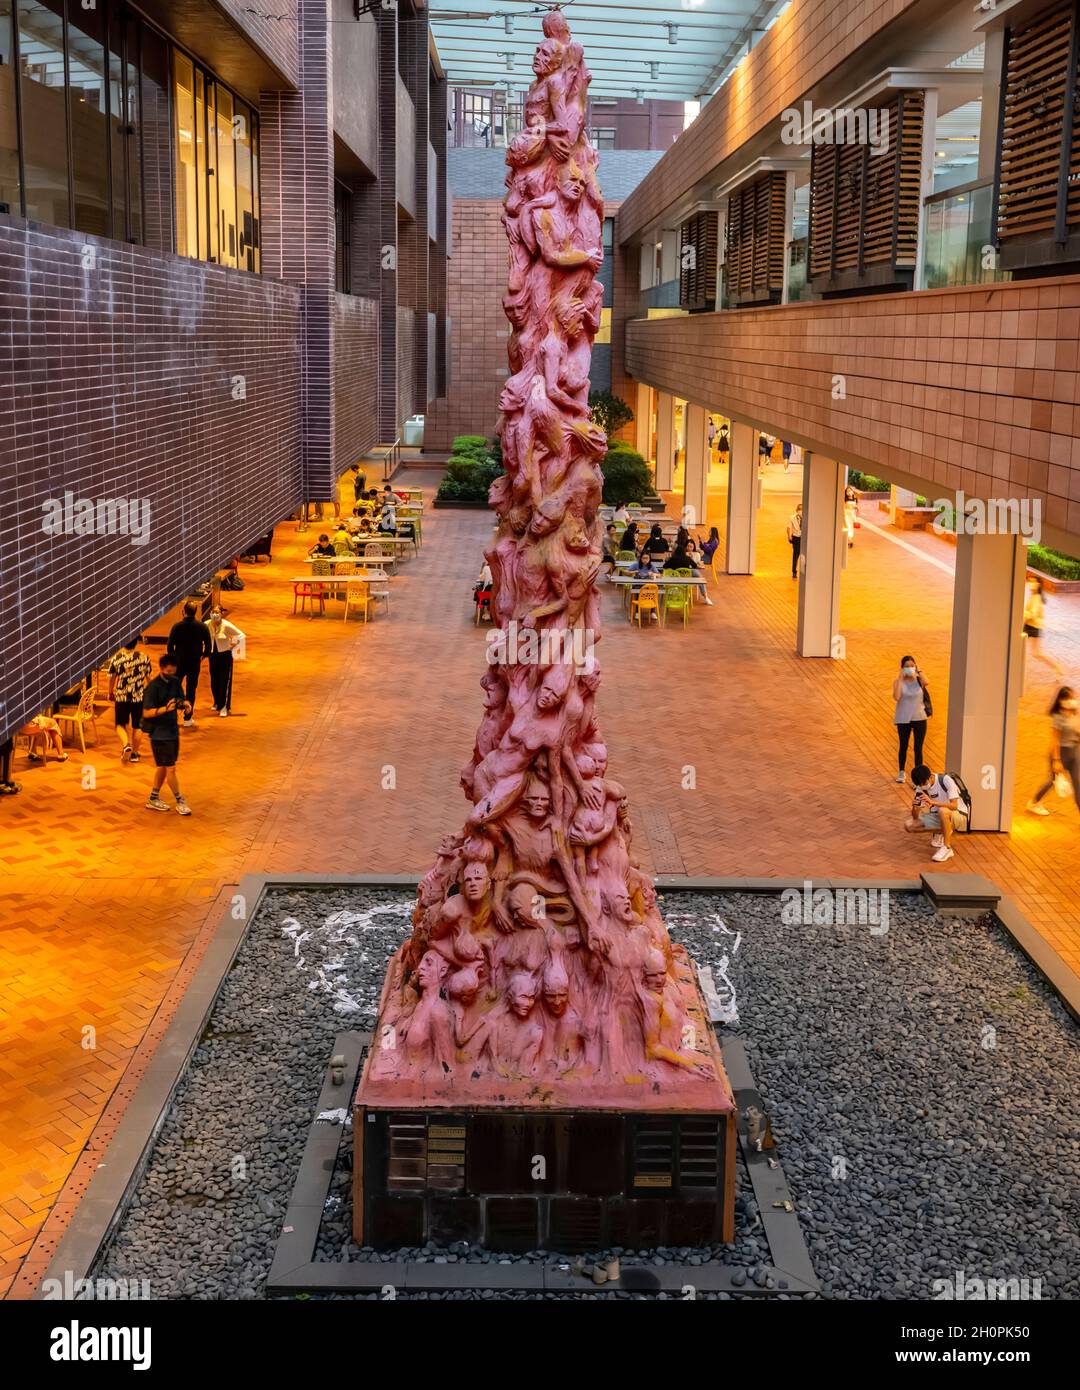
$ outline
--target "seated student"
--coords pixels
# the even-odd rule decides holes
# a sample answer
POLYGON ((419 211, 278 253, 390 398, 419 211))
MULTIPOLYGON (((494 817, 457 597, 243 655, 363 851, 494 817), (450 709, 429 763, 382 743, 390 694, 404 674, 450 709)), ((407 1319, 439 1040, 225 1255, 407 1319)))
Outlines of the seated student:
MULTIPOLYGON (((630 577, 636 581, 632 586, 631 590, 632 594, 638 594, 642 587, 642 583, 656 578, 661 572, 660 562, 644 547, 638 555, 636 567, 629 572, 630 577)), ((651 610, 651 620, 657 620, 657 614, 655 610, 651 610)))
POLYGON ((334 553, 341 556, 350 556, 354 553, 352 539, 345 525, 341 523, 334 535, 332 542, 334 553))
POLYGON ((396 512, 393 506, 385 503, 381 511, 378 522, 378 531, 383 534, 397 535, 397 523, 396 512))
MULTIPOLYGON (((666 572, 681 569, 688 569, 697 577, 700 572, 690 553, 688 547, 691 542, 684 528, 680 528, 676 543, 676 547, 672 553, 664 562, 663 568, 666 572)), ((705 603, 712 607, 712 602, 707 593, 705 580, 701 580, 698 586, 705 603)))
POLYGON ((618 549, 622 551, 631 551, 637 553, 639 546, 637 535, 637 522, 631 521, 627 526, 619 541, 618 549))
POLYGON ((615 568, 616 558, 618 547, 618 538, 617 529, 614 523, 609 523, 606 528, 603 544, 603 556, 602 563, 607 565, 611 571, 615 568))
POLYGON ((625 503, 619 503, 612 516, 612 520, 616 525, 625 527, 630 522, 631 516, 630 511, 625 503))
POLYGON ((952 842, 955 831, 964 828, 967 810, 961 805, 959 788, 954 780, 946 774, 934 774, 928 766, 921 764, 913 769, 911 776, 916 790, 909 817, 905 822, 905 828, 909 833, 934 832, 931 843, 937 849, 931 858, 938 863, 954 857, 952 842))
POLYGON ((645 543, 645 547, 653 556, 662 556, 669 553, 671 546, 663 534, 660 523, 653 523, 651 528, 649 537, 645 543))
POLYGON ((318 542, 308 550, 309 557, 320 556, 333 556, 337 553, 327 534, 322 532, 318 538, 318 542))
POLYGON ((64 750, 59 723, 49 716, 40 714, 35 716, 17 731, 18 735, 27 736, 30 745, 28 755, 32 762, 47 762, 47 751, 51 746, 59 761, 68 761, 68 755, 64 750))
POLYGON ((714 525, 710 530, 708 539, 702 544, 701 551, 701 560, 703 564, 712 565, 713 556, 719 545, 720 541, 718 530, 714 525))

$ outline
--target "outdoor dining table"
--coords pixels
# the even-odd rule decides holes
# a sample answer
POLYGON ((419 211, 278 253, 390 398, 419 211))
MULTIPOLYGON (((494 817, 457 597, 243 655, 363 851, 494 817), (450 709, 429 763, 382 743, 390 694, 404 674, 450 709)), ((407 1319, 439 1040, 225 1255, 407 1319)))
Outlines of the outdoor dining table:
POLYGON ((347 564, 354 565, 362 563, 369 567, 377 567, 382 568, 396 563, 396 555, 368 556, 362 554, 353 556, 338 555, 330 556, 310 556, 303 562, 312 565, 317 561, 323 562, 332 567, 341 564, 347 564))
POLYGON ((640 577, 635 575, 613 574, 609 576, 608 582, 623 590, 624 607, 629 608, 629 599, 635 589, 648 584, 655 584, 658 588, 662 603, 666 588, 678 586, 695 588, 706 582, 701 572, 695 577, 676 576, 667 571, 650 577, 640 577))

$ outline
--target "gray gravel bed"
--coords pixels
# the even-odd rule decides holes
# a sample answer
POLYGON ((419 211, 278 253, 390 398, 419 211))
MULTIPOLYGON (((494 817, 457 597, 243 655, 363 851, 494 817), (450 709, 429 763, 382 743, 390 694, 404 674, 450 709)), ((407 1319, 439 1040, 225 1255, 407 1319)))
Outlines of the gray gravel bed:
MULTIPOLYGON (((712 967, 771 1115, 781 1157, 824 1296, 840 1298, 930 1299, 955 1278, 1039 1280, 1041 1298, 1080 1298, 1080 1143, 1078 1030, 1036 971, 990 920, 944 919, 917 895, 893 896, 887 927, 785 924, 779 896, 668 894, 660 906, 698 964, 712 967)), ((139 1188, 96 1272, 97 1277, 147 1279, 154 1298, 256 1299, 265 1297, 265 1281, 336 1032, 372 1029, 387 958, 407 933, 413 895, 360 887, 272 892, 256 915, 168 1115, 139 1188)), ((541 1252, 513 1256, 460 1245, 381 1254, 352 1245, 350 1173, 338 1163, 315 1255, 325 1261, 413 1259, 472 1264, 576 1258, 541 1252)), ((748 1180, 739 1164, 735 1243, 729 1247, 618 1252, 624 1265, 724 1261, 760 1283, 769 1254, 748 1180)), ((398 1296, 532 1299, 546 1295, 482 1292, 398 1296)), ((626 1298, 640 1295, 599 1291, 567 1298, 626 1298)))

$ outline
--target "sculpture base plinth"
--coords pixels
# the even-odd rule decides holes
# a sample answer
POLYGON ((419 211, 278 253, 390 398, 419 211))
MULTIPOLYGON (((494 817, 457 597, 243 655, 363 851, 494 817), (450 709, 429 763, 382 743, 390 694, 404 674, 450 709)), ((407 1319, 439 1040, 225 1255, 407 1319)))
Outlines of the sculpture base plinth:
POLYGON ((702 1113, 519 1110, 371 1109, 357 1103, 354 1114, 354 1238, 357 1244, 385 1250, 464 1241, 496 1251, 517 1252, 545 1249, 567 1252, 603 1250, 610 1247, 701 1246, 733 1240, 737 1116, 733 1109, 702 1113))

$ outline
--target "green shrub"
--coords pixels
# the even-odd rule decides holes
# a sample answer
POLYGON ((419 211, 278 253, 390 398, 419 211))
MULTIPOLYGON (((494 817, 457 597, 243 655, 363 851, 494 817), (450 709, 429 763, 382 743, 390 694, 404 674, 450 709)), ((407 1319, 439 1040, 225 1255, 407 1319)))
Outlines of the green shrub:
POLYGON ((607 503, 642 502, 652 493, 652 473, 645 459, 633 449, 612 447, 606 455, 603 464, 604 483, 603 488, 603 500, 607 503))
POLYGON ((503 471, 502 465, 489 457, 474 457, 458 455, 448 461, 446 474, 439 487, 437 497, 443 500, 486 501, 491 484, 503 471))
POLYGON ((451 453, 455 455, 466 453, 477 453, 487 454, 489 446, 488 441, 485 437, 474 435, 462 435, 454 438, 452 442, 451 453))
POLYGON ((857 470, 849 469, 848 480, 850 485, 861 491, 872 492, 888 492, 891 488, 886 481, 873 475, 863 473, 857 470))
POLYGON ((589 393, 589 406, 592 419, 605 431, 609 438, 634 419, 634 413, 626 402, 609 391, 595 391, 589 393))
POLYGON ((1080 580, 1080 560, 1053 549, 1032 543, 1028 548, 1027 561, 1030 566, 1054 578, 1062 580, 1080 580))

